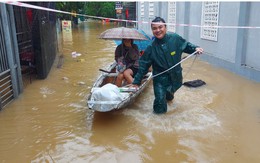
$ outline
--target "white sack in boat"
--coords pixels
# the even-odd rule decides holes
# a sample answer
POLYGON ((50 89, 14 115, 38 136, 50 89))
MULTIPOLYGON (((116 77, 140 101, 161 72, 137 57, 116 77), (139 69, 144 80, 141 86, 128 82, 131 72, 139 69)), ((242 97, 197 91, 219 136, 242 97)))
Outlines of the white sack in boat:
POLYGON ((89 102, 88 100, 88 106, 93 109, 97 111, 104 112, 109 111, 115 108, 117 104, 123 100, 123 96, 120 92, 120 90, 116 85, 108 83, 100 88, 94 88, 92 92, 92 96, 91 97, 89 102))

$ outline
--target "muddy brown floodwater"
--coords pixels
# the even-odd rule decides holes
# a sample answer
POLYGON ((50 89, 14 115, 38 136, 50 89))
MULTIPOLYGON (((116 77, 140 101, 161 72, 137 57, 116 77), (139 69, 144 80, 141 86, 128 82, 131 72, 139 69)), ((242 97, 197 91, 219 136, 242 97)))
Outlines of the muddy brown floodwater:
MULTIPOLYGON (((57 68, 58 56, 47 79, 43 80, 33 80, 31 84, 27 83, 23 94, 0 112, 0 163, 44 162, 77 163, 81 162, 102 163, 138 163, 163 162, 167 163, 192 162, 206 163, 210 162, 223 163, 235 162, 240 163, 256 163, 260 161, 260 84, 243 78, 227 71, 210 65, 200 60, 196 60, 188 74, 184 77, 184 81, 199 79, 203 80, 207 83, 204 87, 194 88, 183 87, 176 93, 174 101, 168 104, 168 112, 164 115, 153 115, 152 110, 152 104, 154 98, 152 84, 147 88, 133 104, 122 110, 104 113, 93 112, 87 108, 86 99, 92 85, 99 74, 98 68, 104 68, 112 62, 116 45, 111 41, 102 40, 97 38, 101 32, 115 26, 93 22, 85 22, 75 27, 71 33, 63 33, 59 35, 60 52, 64 57, 62 68, 57 68), (82 54, 75 59, 71 55, 73 51, 82 54)), ((184 75, 187 73, 193 59, 189 59, 183 63, 184 75)))

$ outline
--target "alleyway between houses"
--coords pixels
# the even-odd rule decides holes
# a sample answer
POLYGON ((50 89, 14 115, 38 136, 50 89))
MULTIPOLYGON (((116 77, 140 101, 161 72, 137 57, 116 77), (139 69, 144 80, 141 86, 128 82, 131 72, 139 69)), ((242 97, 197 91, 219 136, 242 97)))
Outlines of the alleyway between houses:
MULTIPOLYGON (((260 144, 260 84, 246 79, 222 69, 212 66, 198 58, 188 73, 188 71, 193 62, 192 58, 183 63, 184 75, 184 81, 201 79, 208 84, 198 88, 188 88, 183 86, 175 95, 174 101, 168 104, 168 112, 164 115, 156 115, 152 113, 152 105, 154 97, 152 84, 145 90, 134 104, 122 110, 104 113, 93 112, 87 108, 86 98, 96 78, 100 73, 99 68, 104 68, 114 60, 114 51, 116 47, 115 42, 98 39, 98 35, 105 30, 115 26, 93 22, 86 22, 74 27, 72 33, 60 34, 59 51, 57 58, 47 79, 43 80, 34 79, 32 83, 26 82, 24 91, 19 97, 0 112, 0 162, 5 163, 25 162, 94 163, 138 163, 163 162, 168 163, 191 162, 206 163, 210 162, 223 163, 235 162, 240 163, 255 163, 260 162, 259 148, 260 144), (60 54, 63 54, 63 63, 61 68, 57 68, 60 54), (75 58, 70 55, 75 51, 81 55, 75 58)), ((206 51, 208 47, 203 47, 206 51)))

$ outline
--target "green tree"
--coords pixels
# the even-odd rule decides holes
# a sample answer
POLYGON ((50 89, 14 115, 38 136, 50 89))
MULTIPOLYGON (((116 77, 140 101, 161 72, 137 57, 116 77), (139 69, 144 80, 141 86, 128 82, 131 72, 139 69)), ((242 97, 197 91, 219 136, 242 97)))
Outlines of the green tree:
MULTIPOLYGON (((67 12, 73 12, 73 11, 77 13, 78 13, 79 10, 82 9, 82 5, 84 8, 84 2, 56 2, 56 9, 59 10, 67 12)), ((64 14, 60 13, 57 15, 63 19, 71 19, 71 15, 67 14, 64 14)))
POLYGON ((86 12, 88 15, 99 16, 104 17, 115 18, 115 2, 87 2, 86 8, 86 12))
MULTIPOLYGON (((84 14, 92 16, 106 17, 111 18, 115 18, 115 2, 56 2, 56 9, 64 11, 69 12, 75 11, 77 13, 84 14)), ((66 17, 65 18, 69 16, 70 18, 70 15, 66 16, 63 14, 62 13, 62 17, 66 17)))

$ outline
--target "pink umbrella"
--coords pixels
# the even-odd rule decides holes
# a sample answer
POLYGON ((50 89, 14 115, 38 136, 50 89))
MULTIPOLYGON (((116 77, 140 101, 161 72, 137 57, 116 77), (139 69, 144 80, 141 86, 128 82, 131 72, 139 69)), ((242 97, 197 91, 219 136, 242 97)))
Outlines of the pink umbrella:
POLYGON ((104 39, 117 40, 126 39, 143 40, 148 40, 143 34, 139 32, 135 29, 134 28, 118 27, 119 28, 115 28, 109 29, 105 31, 100 34, 99 38, 104 39))

